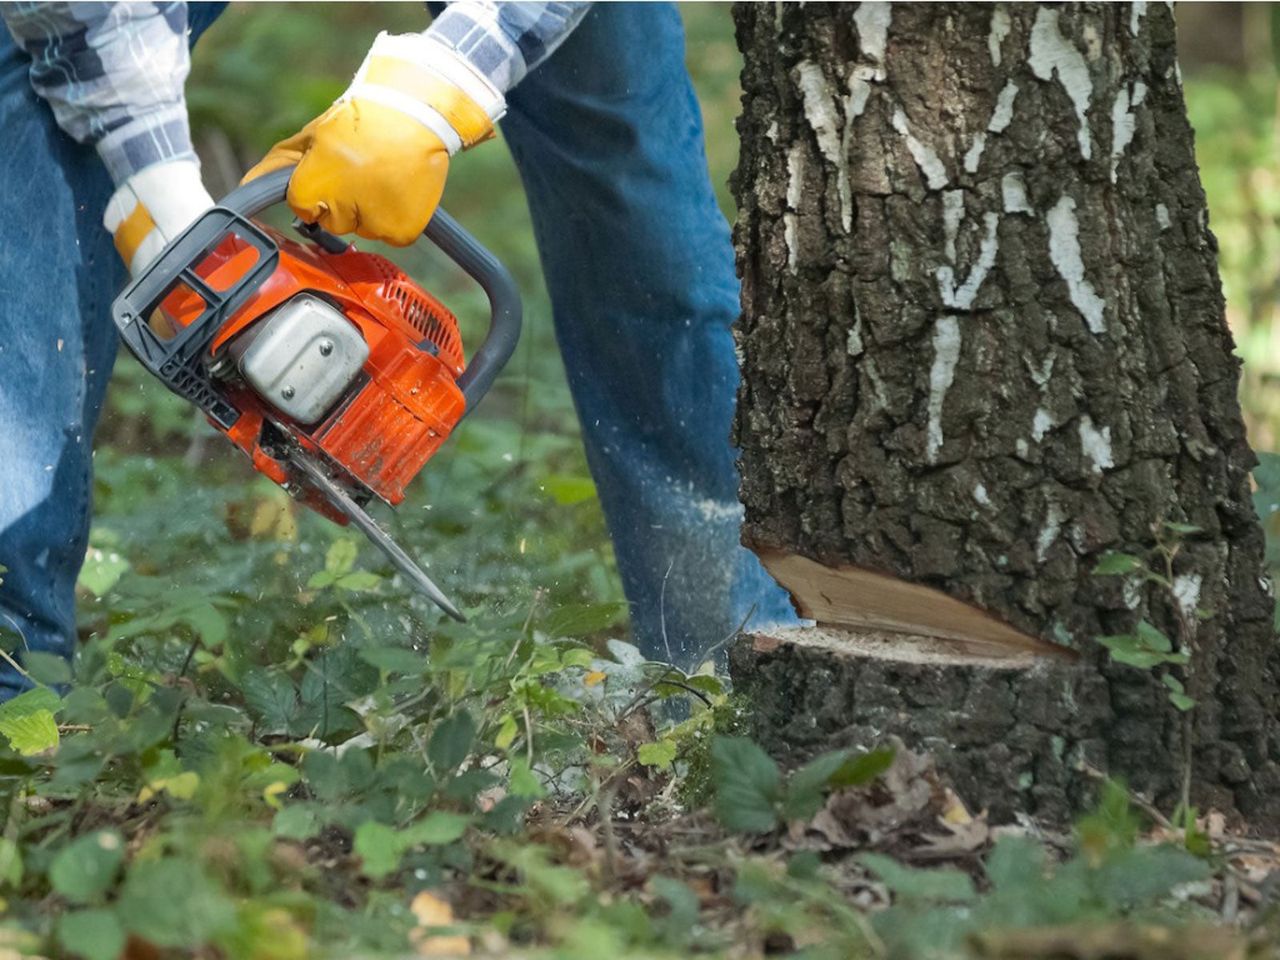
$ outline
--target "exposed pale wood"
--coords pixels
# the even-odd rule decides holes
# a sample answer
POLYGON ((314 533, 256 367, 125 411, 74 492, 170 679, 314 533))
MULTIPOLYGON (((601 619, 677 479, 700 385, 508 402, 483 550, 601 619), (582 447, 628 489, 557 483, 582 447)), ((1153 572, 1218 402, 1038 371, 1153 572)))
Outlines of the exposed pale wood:
POLYGON ((852 566, 829 567, 803 556, 768 548, 757 548, 756 552, 771 575, 792 594, 800 614, 824 626, 839 626, 872 633, 896 635, 905 644, 921 638, 947 642, 955 652, 985 659, 1033 656, 1075 659, 1074 651, 1023 633, 978 608, 950 597, 942 591, 852 566))

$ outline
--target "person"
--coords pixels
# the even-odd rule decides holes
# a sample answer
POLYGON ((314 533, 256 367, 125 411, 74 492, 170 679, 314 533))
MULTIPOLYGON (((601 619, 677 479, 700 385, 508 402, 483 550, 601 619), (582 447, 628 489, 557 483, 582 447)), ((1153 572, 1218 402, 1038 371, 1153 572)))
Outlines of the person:
MULTIPOLYGON (((730 424, 738 376, 730 330, 739 306, 730 237, 709 183, 700 111, 684 63, 683 28, 671 4, 501 3, 461 0, 447 6, 423 34, 379 35, 347 91, 322 115, 273 148, 248 176, 295 163, 287 200, 299 215, 330 230, 403 244, 416 239, 438 204, 452 157, 492 137, 498 122, 523 180, 552 306, 555 330, 630 607, 634 640, 647 656, 687 665, 739 626, 794 621, 789 600, 738 541, 740 518, 730 424)), ((69 656, 73 648, 74 584, 86 547, 90 510, 91 441, 117 346, 108 306, 124 280, 123 263, 136 272, 210 203, 191 144, 183 90, 190 48, 221 10, 220 3, 0 3, 10 37, 0 32, 0 253, 0 567, 0 633, 8 627, 17 658, 30 649, 69 656)), ((23 679, 7 664, 0 673, 0 692, 22 689, 23 679)))

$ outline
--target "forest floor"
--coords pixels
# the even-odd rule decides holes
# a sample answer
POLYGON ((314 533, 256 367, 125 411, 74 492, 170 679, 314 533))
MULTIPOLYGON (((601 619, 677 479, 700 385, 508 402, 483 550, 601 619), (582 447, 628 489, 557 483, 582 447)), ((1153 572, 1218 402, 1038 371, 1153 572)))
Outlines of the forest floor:
POLYGON ((745 736, 744 705, 710 672, 688 675, 645 659, 628 643, 617 581, 581 450, 563 418, 538 408, 523 419, 512 389, 450 442, 392 523, 472 616, 468 626, 444 621, 383 570, 379 556, 345 531, 304 512, 236 459, 128 362, 122 364, 97 466, 98 520, 81 584, 82 636, 73 688, 62 661, 34 655, 26 663, 39 688, 0 709, 0 909, 0 957, 247 958, 471 956, 623 957, 1124 958, 1280 957, 1280 921, 1274 906, 1280 845, 1232 832, 1214 811, 1202 812, 1188 831, 1119 785, 1098 781, 1098 809, 1064 832, 1026 821, 995 826, 941 780, 929 760, 889 743, 828 755, 786 772, 745 736))

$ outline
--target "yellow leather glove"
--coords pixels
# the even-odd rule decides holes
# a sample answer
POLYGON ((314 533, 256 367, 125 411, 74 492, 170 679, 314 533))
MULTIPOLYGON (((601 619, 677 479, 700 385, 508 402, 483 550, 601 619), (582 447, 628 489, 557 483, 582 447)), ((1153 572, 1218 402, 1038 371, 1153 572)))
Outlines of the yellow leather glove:
POLYGON ((379 35, 348 90, 335 104, 293 136, 280 142, 244 178, 245 182, 275 169, 295 165, 286 200, 297 216, 336 234, 351 233, 401 246, 413 243, 425 228, 441 198, 451 155, 493 136, 493 123, 506 109, 502 94, 453 50, 426 35, 379 35))

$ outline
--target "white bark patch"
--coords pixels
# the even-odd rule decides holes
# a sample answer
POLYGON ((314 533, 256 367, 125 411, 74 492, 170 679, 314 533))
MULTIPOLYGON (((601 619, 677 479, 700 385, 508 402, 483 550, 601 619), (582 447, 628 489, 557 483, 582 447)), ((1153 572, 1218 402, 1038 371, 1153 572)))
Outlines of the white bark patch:
POLYGON ((1135 37, 1139 34, 1142 20, 1145 15, 1147 6, 1146 0, 1134 0, 1131 4, 1129 26, 1130 33, 1135 37))
POLYGON ((959 310, 969 310, 973 303, 982 284, 995 262, 998 250, 998 236, 999 214, 989 212, 984 215, 985 234, 981 243, 978 257, 964 283, 959 288, 955 288, 955 279, 952 267, 945 265, 938 268, 936 275, 944 305, 959 310))
POLYGON ((964 216, 964 192, 960 190, 943 191, 944 251, 949 262, 955 263, 956 257, 956 240, 960 224, 964 216))
POLYGON ((942 316, 936 323, 933 339, 934 359, 930 374, 930 389, 928 401, 927 446, 927 460, 931 463, 936 462, 937 455, 943 445, 942 414, 945 397, 953 382, 955 369, 960 355, 961 339, 959 324, 955 316, 942 316))
POLYGON ((1041 408, 1036 411, 1033 417, 1032 428, 1032 437, 1035 442, 1039 443, 1047 433, 1055 425, 1051 416, 1045 409, 1041 408))
POLYGON ((854 357, 861 355, 864 351, 864 344, 861 335, 861 322, 856 319, 854 324, 849 331, 847 337, 846 350, 848 355, 854 357))
POLYGON ((942 190, 947 184, 948 180, 944 166, 937 154, 932 148, 924 144, 911 134, 906 116, 900 107, 896 107, 892 119, 893 128, 905 139, 908 149, 924 177, 929 188, 933 190, 942 190))
POLYGON ((804 114, 815 135, 820 151, 827 160, 837 168, 837 187, 841 202, 842 227, 848 232, 852 224, 852 198, 847 156, 842 135, 844 126, 837 112, 831 88, 821 68, 809 61, 802 61, 795 69, 796 80, 802 96, 804 114))
POLYGON ((1032 364, 1029 358, 1023 359, 1032 380, 1038 387, 1042 388, 1046 386, 1051 378, 1057 355, 1051 352, 1038 366, 1032 364))
POLYGON ((1000 133, 1007 128, 1012 119, 1014 102, 1019 90, 1017 84, 1012 81, 1007 81, 998 96, 987 130, 993 133, 1000 133))
POLYGON ((993 9, 990 29, 987 42, 990 56, 993 66, 1000 66, 1002 59, 1002 43, 1009 33, 1011 24, 1010 18, 1004 4, 997 4, 993 9))
POLYGON ((1162 230, 1167 229, 1171 226, 1171 221, 1168 209, 1163 203, 1158 203, 1155 209, 1157 221, 1162 230))
POLYGON ((1132 140, 1136 129, 1136 119, 1133 109, 1140 105, 1145 97, 1148 88, 1140 80, 1133 85, 1132 94, 1126 86, 1120 89, 1113 104, 1111 115, 1112 125, 1112 139, 1110 177, 1112 183, 1116 182, 1119 161, 1132 140))
POLYGON ((881 63, 884 59, 888 31, 892 15, 891 4, 887 2, 869 2, 863 1, 854 13, 854 20, 858 31, 859 43, 862 54, 868 58, 881 63))
POLYGON ((1199 600, 1202 584, 1202 577, 1198 574, 1191 573, 1176 576, 1173 582, 1172 591, 1182 613, 1192 624, 1196 623, 1199 600))
POLYGON ((1037 560, 1043 562, 1049 549, 1057 539, 1061 530, 1063 518, 1060 506, 1056 501, 1050 500, 1048 506, 1044 523, 1037 538, 1037 560))
POLYGON ((974 140, 966 154, 963 160, 963 166, 966 172, 973 174, 978 171, 982 154, 985 148, 986 136, 984 132, 980 132, 975 135, 974 140))
POLYGON ((787 209, 784 213, 784 239, 788 254, 788 266, 792 273, 796 273, 798 262, 798 220, 797 213, 803 197, 803 185, 805 169, 805 152, 802 144, 797 143, 790 147, 787 154, 788 182, 786 196, 787 209))
POLYGON ((1086 278, 1079 240, 1079 225, 1075 212, 1077 203, 1070 197, 1064 195, 1048 213, 1046 218, 1049 231, 1049 250, 1051 261, 1067 284, 1071 302, 1081 314, 1092 334, 1100 334, 1105 331, 1104 303, 1086 278))
POLYGON ((1114 465, 1111 443, 1111 431, 1109 426, 1104 426, 1099 430, 1087 414, 1082 416, 1079 422, 1079 432, 1083 454, 1092 462, 1093 472, 1100 474, 1114 465))
POLYGON ((1002 179, 1001 184, 1003 208, 1006 213, 1017 213, 1034 214, 1027 197, 1025 182, 1022 172, 1016 170, 1005 174, 1002 179))
POLYGON ((1129 577, 1124 580, 1122 587, 1123 600, 1127 608, 1131 610, 1137 610, 1142 600, 1144 581, 1136 577, 1129 577))
POLYGON ((1056 77, 1073 103, 1079 122, 1078 139, 1082 157, 1087 160, 1092 156, 1091 138, 1087 118, 1092 91, 1092 85, 1084 56, 1072 43, 1062 36, 1059 27, 1060 10, 1043 6, 1038 9, 1031 35, 1029 64, 1035 76, 1044 81, 1051 81, 1056 77))
POLYGON ((975 501, 983 506, 991 506, 991 501, 985 487, 982 483, 978 483, 975 487, 973 493, 975 501))

